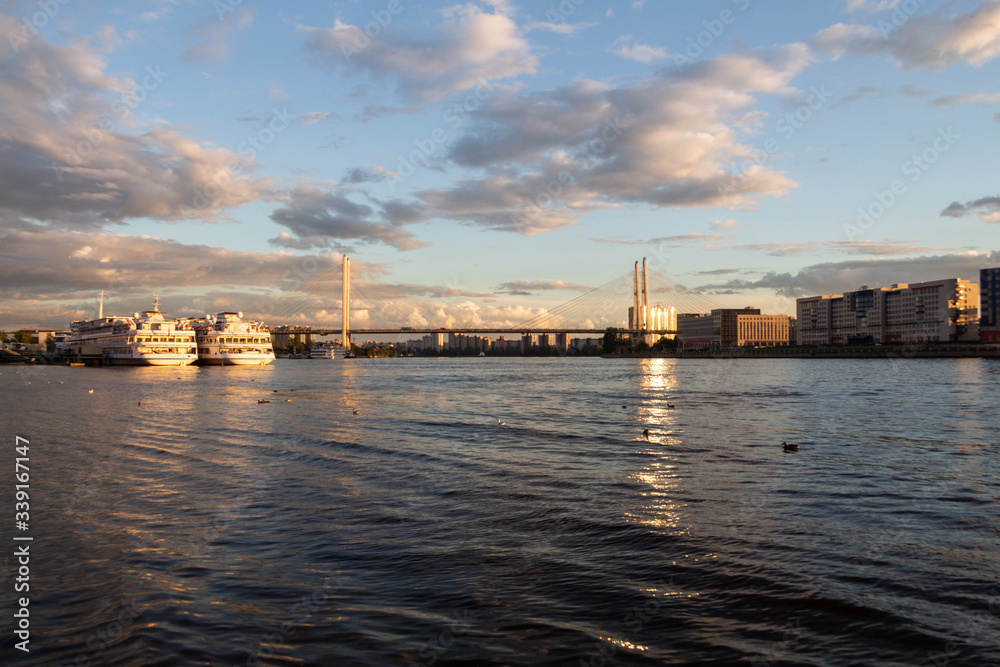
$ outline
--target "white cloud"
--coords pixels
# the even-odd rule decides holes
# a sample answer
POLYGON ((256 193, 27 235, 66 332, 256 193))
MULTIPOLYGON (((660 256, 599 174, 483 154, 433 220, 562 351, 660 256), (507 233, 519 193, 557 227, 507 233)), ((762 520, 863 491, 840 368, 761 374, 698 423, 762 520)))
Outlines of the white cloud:
MULTIPOLYGON (((246 176, 256 164, 228 150, 203 145, 174 129, 160 126, 128 132, 138 127, 139 99, 152 96, 173 75, 157 65, 137 74, 136 80, 107 74, 105 61, 83 41, 67 46, 50 44, 40 36, 21 46, 16 54, 11 49, 0 55, 0 142, 0 212, 59 225, 93 227, 140 217, 173 220, 185 218, 214 219, 228 209, 261 199, 270 185, 266 180, 254 180, 246 176)), ((17 25, 12 18, 0 13, 0 35, 17 25)))
POLYGON ((157 238, 146 235, 133 235, 104 231, 67 231, 54 235, 46 225, 7 221, 0 233, 4 259, 0 263, 0 282, 8 291, 28 290, 59 296, 98 289, 128 290, 167 286, 180 288, 231 285, 270 287, 280 286, 292 274, 300 276, 300 280, 339 261, 340 254, 296 255, 284 252, 247 252, 157 238), (311 266, 309 270, 301 268, 305 263, 311 266))
POLYGON ((941 96, 931 101, 934 106, 941 107, 961 104, 978 105, 993 105, 1000 104, 1000 94, 979 93, 973 94, 957 94, 941 96))
POLYGON ((540 30, 565 35, 575 35, 598 24, 593 22, 581 23, 576 23, 560 22, 556 23, 550 22, 531 22, 524 27, 526 31, 540 30))
POLYGON ((253 23, 255 15, 252 9, 239 9, 234 12, 232 16, 226 16, 221 19, 213 13, 195 30, 197 42, 181 54, 181 61, 204 64, 222 61, 228 58, 230 51, 230 42, 235 32, 244 30, 253 23))
POLYGON ((618 47, 612 50, 612 52, 624 58, 639 62, 648 63, 658 62, 667 58, 668 54, 665 49, 640 43, 632 39, 630 35, 616 40, 616 44, 621 43, 618 47))
POLYGON ((339 114, 332 112, 309 112, 302 114, 299 118, 299 122, 306 124, 314 124, 323 122, 334 119, 339 118, 339 114))
POLYGON ((354 202, 342 192, 329 192, 310 186, 297 186, 289 196, 286 204, 272 212, 270 217, 272 221, 291 230, 292 234, 283 233, 270 241, 277 246, 299 249, 332 247, 340 249, 339 240, 357 240, 368 243, 384 243, 402 250, 411 250, 427 245, 416 240, 411 233, 401 228, 402 223, 419 221, 419 215, 393 221, 393 211, 384 207, 381 213, 367 205, 354 202))
POLYGON ((741 224, 736 220, 731 218, 724 220, 718 220, 710 224, 712 229, 720 231, 732 231, 739 228, 741 224))
POLYGON ((962 217, 966 215, 978 213, 981 220, 985 222, 992 223, 1000 222, 1000 195, 996 196, 988 196, 962 204, 956 201, 951 204, 942 211, 941 215, 945 217, 962 217))
POLYGON ((864 11, 870 14, 884 11, 895 7, 899 4, 901 0, 847 0, 847 11, 850 12, 864 11))
POLYGON ((698 286, 698 290, 769 290, 783 296, 800 297, 823 294, 837 294, 858 289, 862 285, 888 285, 901 282, 912 283, 955 277, 977 281, 980 267, 1000 263, 1000 252, 971 252, 888 259, 861 259, 838 262, 827 262, 804 267, 796 275, 769 273, 757 280, 734 279, 724 283, 698 286))
POLYGON ((904 68, 942 69, 963 62, 980 67, 1000 55, 1000 1, 986 0, 968 14, 944 15, 943 10, 911 17, 905 15, 895 22, 882 18, 875 26, 838 23, 817 33, 812 41, 816 47, 836 57, 849 53, 857 55, 889 54, 904 68))
POLYGON ((616 87, 599 81, 579 80, 560 88, 529 93, 505 90, 489 98, 461 136, 450 146, 447 158, 459 167, 484 170, 483 177, 463 180, 450 189, 425 190, 416 194, 433 214, 485 227, 531 235, 575 224, 579 212, 640 202, 661 206, 751 206, 759 197, 784 195, 797 185, 770 166, 754 165, 741 170, 751 159, 753 147, 741 142, 755 130, 739 125, 755 108, 761 93, 791 98, 796 92, 789 82, 811 61, 805 45, 793 45, 751 54, 729 55, 700 62, 683 74, 665 74, 616 87))
POLYGON ((504 10, 505 4, 491 14, 475 4, 463 4, 444 10, 444 24, 421 39, 411 38, 409 33, 387 27, 375 37, 368 36, 361 27, 336 20, 333 28, 299 27, 306 36, 306 49, 329 67, 346 75, 363 71, 375 78, 395 80, 401 95, 410 101, 433 102, 473 88, 485 81, 506 79, 536 72, 539 62, 514 20, 504 10))

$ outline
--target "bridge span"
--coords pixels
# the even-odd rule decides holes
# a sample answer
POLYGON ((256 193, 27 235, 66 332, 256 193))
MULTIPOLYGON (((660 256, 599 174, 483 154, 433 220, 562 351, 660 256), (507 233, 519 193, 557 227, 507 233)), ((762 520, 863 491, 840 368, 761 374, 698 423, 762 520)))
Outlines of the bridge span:
POLYGON ((634 270, 554 308, 546 309, 528 321, 502 326, 432 326, 444 318, 438 305, 420 300, 410 285, 387 285, 361 277, 352 285, 350 258, 343 256, 339 282, 332 269, 306 281, 290 294, 277 300, 281 309, 269 306, 261 311, 265 323, 270 319, 272 333, 301 334, 312 336, 338 336, 347 346, 354 335, 414 337, 439 334, 465 334, 523 336, 532 334, 549 335, 603 336, 609 325, 633 342, 645 341, 652 345, 659 337, 678 335, 677 312, 701 313, 720 307, 705 296, 681 286, 655 272, 651 275, 645 259, 635 262, 634 270), (335 293, 340 292, 341 322, 324 317, 325 323, 316 325, 297 324, 295 318, 307 312, 315 297, 330 299, 335 293), (352 310, 363 312, 364 326, 355 326, 352 322, 352 310), (364 307, 351 306, 355 290, 364 307), (651 305, 651 291, 662 304, 651 305), (404 305, 400 308, 392 299, 401 299, 404 305))
MULTIPOLYGON (((350 329, 347 334, 384 335, 409 335, 446 334, 506 334, 517 335, 540 334, 575 334, 604 335, 606 329, 540 328, 435 328, 431 329, 402 327, 398 329, 350 329)), ((300 327, 280 328, 280 333, 308 333, 320 336, 325 336, 344 333, 342 329, 331 329, 300 327)), ((676 330, 649 330, 642 333, 663 335, 676 334, 676 330)))

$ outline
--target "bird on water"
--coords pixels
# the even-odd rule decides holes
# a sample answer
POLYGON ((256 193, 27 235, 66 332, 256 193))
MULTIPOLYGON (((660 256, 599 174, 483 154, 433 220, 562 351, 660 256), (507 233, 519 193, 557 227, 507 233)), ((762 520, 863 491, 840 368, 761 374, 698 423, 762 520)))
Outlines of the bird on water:
POLYGON ((498 426, 505 426, 506 424, 506 422, 501 420, 499 417, 497 420, 498 424, 498 426))
POLYGON ((650 435, 649 429, 644 429, 643 432, 644 437, 648 440, 650 435))
POLYGON ((783 451, 787 452, 800 451, 800 446, 796 444, 789 444, 786 442, 782 442, 783 451))

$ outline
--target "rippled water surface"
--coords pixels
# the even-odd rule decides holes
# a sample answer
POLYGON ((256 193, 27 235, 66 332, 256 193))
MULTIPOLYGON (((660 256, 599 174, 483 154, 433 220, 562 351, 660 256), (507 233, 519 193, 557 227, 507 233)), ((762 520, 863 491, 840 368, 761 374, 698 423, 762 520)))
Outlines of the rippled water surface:
POLYGON ((13 650, 14 562, 4 547, 2 662, 20 665, 655 665, 659 664, 1000 665, 1000 363, 992 360, 840 360, 360 359, 344 361, 280 360, 266 368, 134 368, 0 367, 0 400, 6 457, 4 544, 12 545, 14 435, 31 440, 31 654, 13 650), (782 440, 801 444, 799 453, 783 453, 782 440))

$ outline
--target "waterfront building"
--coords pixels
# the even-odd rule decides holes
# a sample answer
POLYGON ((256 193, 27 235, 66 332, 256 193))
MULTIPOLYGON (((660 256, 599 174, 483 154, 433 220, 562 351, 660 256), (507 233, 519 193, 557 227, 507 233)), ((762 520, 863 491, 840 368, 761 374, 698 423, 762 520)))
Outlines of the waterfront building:
POLYGON ((315 342, 315 334, 297 327, 291 327, 279 326, 272 329, 270 334, 273 347, 286 349, 296 345, 301 347, 312 348, 315 342))
POLYGON ((70 334, 70 331, 61 329, 19 329, 15 335, 20 334, 22 338, 28 339, 24 349, 30 353, 43 353, 47 351, 47 341, 50 335, 54 342, 58 344, 65 341, 70 334))
POLYGON ((720 311, 713 311, 712 313, 698 314, 687 313, 678 318, 679 341, 682 348, 687 349, 717 349, 722 346, 721 342, 720 311))
MULTIPOLYGON (((657 331, 667 330, 676 331, 678 327, 678 316, 676 307, 657 305, 653 306, 639 306, 640 324, 645 323, 644 330, 657 331)), ((676 339, 676 334, 645 334, 644 339, 648 345, 654 345, 660 338, 676 339)), ((636 327, 634 307, 628 307, 628 329, 634 331, 636 327)))
POLYGON ((762 347, 769 347, 788 346, 794 340, 791 336, 793 318, 786 315, 749 314, 737 314, 736 318, 737 326, 737 346, 762 347))
POLYGON ((565 353, 570 349, 571 341, 570 333, 557 333, 555 336, 555 348, 561 353, 565 353))
POLYGON ((838 296, 824 295, 797 299, 797 340, 800 345, 861 345, 926 342, 950 342, 978 340, 978 313, 979 289, 977 285, 961 279, 947 279, 914 284, 898 283, 889 287, 865 288, 838 296))
POLYGON ((741 309, 717 309, 705 314, 685 314, 678 316, 679 341, 684 349, 721 349, 737 347, 767 347, 786 346, 791 343, 792 318, 786 315, 772 315, 762 314, 758 308, 748 308, 741 309))
POLYGON ((498 352, 508 353, 521 352, 521 343, 520 339, 508 339, 501 335, 497 340, 492 343, 492 348, 498 352))
MULTIPOLYGON (((570 342, 570 349, 577 351, 581 351, 589 347, 596 347, 603 344, 603 338, 573 338, 570 342)), ((567 333, 567 339, 569 336, 567 333)))
POLYGON ((528 352, 535 348, 537 339, 537 336, 532 334, 526 334, 521 337, 521 352, 523 353, 528 352))
POLYGON ((1000 343, 1000 267, 995 268, 985 268, 980 270, 980 340, 984 343, 1000 343))

